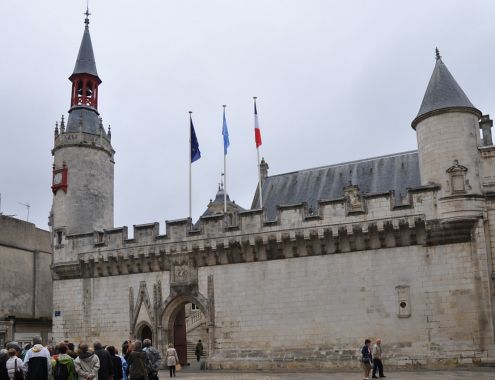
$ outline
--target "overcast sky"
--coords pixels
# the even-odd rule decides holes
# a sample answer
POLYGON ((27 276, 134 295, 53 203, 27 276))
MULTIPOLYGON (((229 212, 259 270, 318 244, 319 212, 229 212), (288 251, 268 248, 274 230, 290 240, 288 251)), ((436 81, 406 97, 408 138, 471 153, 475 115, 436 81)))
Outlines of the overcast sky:
MULTIPOLYGON (((115 226, 129 225, 159 221, 163 232, 163 221, 188 217, 188 110, 192 110, 202 158, 193 165, 193 218, 197 219, 216 192, 223 166, 222 104, 226 104, 231 145, 228 156, 228 189, 232 200, 249 209, 257 183, 256 152, 254 143, 252 96, 258 96, 258 110, 263 139, 261 150, 273 174, 416 149, 416 135, 409 125, 417 112, 434 65, 434 47, 439 47, 445 63, 475 106, 485 113, 494 113, 495 1, 427 1, 237 0, 142 0, 92 0, 90 28, 99 76, 104 81, 100 87, 99 109, 105 125, 111 124, 115 161, 115 226)), ((70 107, 70 83, 67 78, 72 73, 84 27, 85 0, 1 0, 0 5, 0 78, 0 174, 1 212, 26 219, 26 208, 19 203, 31 203, 30 220, 45 229, 51 204, 51 173, 54 124, 70 107)))

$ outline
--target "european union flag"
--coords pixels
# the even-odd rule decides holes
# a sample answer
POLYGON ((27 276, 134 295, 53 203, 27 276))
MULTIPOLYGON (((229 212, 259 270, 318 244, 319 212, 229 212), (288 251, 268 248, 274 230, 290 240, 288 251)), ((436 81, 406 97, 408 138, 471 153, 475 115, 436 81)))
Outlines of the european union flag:
POLYGON ((230 144, 229 140, 229 136, 226 119, 225 114, 225 109, 224 107, 223 116, 223 125, 222 132, 224 143, 224 155, 227 155, 227 150, 230 144))
POLYGON ((195 133, 192 117, 190 119, 190 135, 191 155, 191 163, 196 161, 200 159, 201 157, 201 153, 199 149, 199 145, 196 134, 195 133))

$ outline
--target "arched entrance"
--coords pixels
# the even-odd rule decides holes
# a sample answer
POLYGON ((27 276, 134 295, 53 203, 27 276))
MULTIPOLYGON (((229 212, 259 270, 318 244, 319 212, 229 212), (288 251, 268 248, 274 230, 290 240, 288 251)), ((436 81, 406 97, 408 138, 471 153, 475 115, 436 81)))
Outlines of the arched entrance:
POLYGON ((195 352, 195 348, 198 340, 202 340, 203 350, 203 357, 208 355, 209 330, 208 317, 205 306, 200 300, 193 297, 180 296, 167 303, 163 314, 162 324, 163 328, 163 339, 166 344, 173 343, 177 351, 181 365, 185 366, 196 363, 195 352))
POLYGON ((145 339, 150 339, 153 343, 153 335, 151 327, 148 323, 144 322, 144 323, 139 324, 137 329, 135 330, 137 331, 136 335, 137 339, 141 340, 142 341, 145 339))

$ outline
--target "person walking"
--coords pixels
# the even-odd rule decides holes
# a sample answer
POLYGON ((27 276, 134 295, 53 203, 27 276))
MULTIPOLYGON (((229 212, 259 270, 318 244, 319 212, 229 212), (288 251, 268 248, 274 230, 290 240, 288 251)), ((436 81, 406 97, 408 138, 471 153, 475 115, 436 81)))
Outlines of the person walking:
POLYGON ((372 359, 372 355, 370 347, 371 343, 371 340, 367 339, 365 341, 365 345, 362 347, 361 352, 362 356, 361 360, 364 373, 364 380, 369 380, 369 376, 372 366, 371 367, 372 359))
POLYGON ((166 352, 166 359, 170 374, 170 377, 176 377, 176 367, 179 362, 179 359, 176 351, 173 344, 171 343, 170 343, 166 352))
POLYGON ((23 361, 18 357, 17 356, 18 352, 13 348, 8 349, 8 354, 9 358, 6 363, 6 368, 8 372, 8 376, 9 380, 12 380, 23 379, 23 371, 22 373, 23 365, 23 361))
POLYGON ((161 356, 158 350, 152 346, 152 343, 150 339, 145 339, 143 342, 144 350, 147 356, 147 366, 148 380, 158 380, 158 373, 160 366, 161 356))
POLYGON ((58 355, 52 359, 52 375, 53 380, 76 380, 76 375, 74 361, 72 357, 68 355, 68 346, 64 342, 57 344, 58 351, 58 355))
POLYGON ((147 353, 142 350, 142 342, 139 340, 135 340, 133 346, 133 351, 129 355, 128 359, 129 375, 129 380, 148 380, 148 376, 146 368, 147 353))
POLYGON ((387 377, 384 375, 382 357, 381 339, 377 339, 375 343, 372 348, 373 368, 372 374, 372 378, 379 378, 375 375, 378 369, 379 377, 382 377, 380 378, 387 377))
POLYGON ((74 360, 75 368, 76 372, 78 376, 78 380, 98 380, 98 372, 100 367, 100 363, 99 359, 97 355, 89 351, 88 344, 84 343, 79 343, 79 352, 78 357, 74 360))
POLYGON ((25 375, 26 380, 51 380, 51 357, 50 353, 47 348, 43 347, 41 337, 38 336, 33 338, 33 345, 31 349, 26 353, 23 364, 23 371, 25 375))
POLYGON ((102 343, 96 340, 93 344, 94 352, 98 357, 100 361, 100 366, 98 374, 98 380, 113 380, 114 370, 112 359, 109 352, 103 348, 102 343))
POLYGON ((195 351, 195 355, 197 359, 198 363, 200 361, 201 357, 203 354, 203 345, 201 340, 198 340, 198 343, 196 344, 195 351))

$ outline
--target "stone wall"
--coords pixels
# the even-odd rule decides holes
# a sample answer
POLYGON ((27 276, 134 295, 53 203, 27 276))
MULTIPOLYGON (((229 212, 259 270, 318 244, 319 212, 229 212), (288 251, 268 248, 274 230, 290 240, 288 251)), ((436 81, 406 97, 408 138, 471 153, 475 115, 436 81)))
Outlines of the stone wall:
POLYGON ((147 312, 145 302, 139 303, 139 291, 141 283, 145 284, 151 303, 153 303, 153 285, 160 282, 164 296, 168 296, 169 272, 159 272, 151 274, 140 274, 111 277, 64 280, 54 281, 54 299, 53 306, 55 313, 60 314, 53 319, 53 336, 55 341, 67 339, 74 342, 100 340, 105 344, 120 347, 125 339, 133 338, 133 327, 145 322, 152 326, 153 312, 147 312), (132 302, 136 311, 136 323, 131 327, 130 302, 130 288, 133 293, 132 302))
POLYGON ((46 339, 51 326, 52 302, 52 281, 50 267, 52 261, 50 232, 36 228, 34 224, 10 217, 0 215, 0 320, 10 319, 12 327, 5 339, 13 339, 16 334, 35 331, 32 335, 43 335, 46 339))
POLYGON ((128 239, 126 227, 66 237, 63 246, 55 248, 64 259, 54 263, 54 306, 62 314, 53 322, 56 339, 100 339, 107 344, 117 344, 133 334, 144 324, 149 324, 157 338, 157 346, 162 350, 171 338, 175 311, 189 302, 197 303, 205 315, 208 332, 209 365, 213 368, 315 368, 356 367, 359 348, 366 337, 383 339, 388 365, 443 366, 495 362, 491 284, 490 253, 483 210, 485 200, 476 198, 477 205, 463 218, 437 220, 438 187, 433 185, 411 190, 403 203, 397 205, 393 193, 362 195, 357 187, 345 188, 345 198, 329 201, 320 201, 318 209, 310 215, 305 204, 279 206, 277 221, 267 222, 261 209, 241 212, 235 226, 227 225, 222 215, 202 218, 195 227, 189 219, 167 222, 166 235, 160 235, 158 223, 134 226, 134 239, 128 239))
MULTIPOLYGON (((211 368, 328 368, 357 366, 358 351, 366 337, 383 339, 387 365, 421 365, 430 367, 485 362, 495 359, 491 321, 488 271, 484 270, 487 258, 483 246, 482 225, 476 229, 479 241, 428 247, 419 245, 317 256, 203 267, 198 269, 198 285, 200 293, 208 295, 207 278, 212 275, 214 282, 214 349, 209 359, 211 368)), ((54 321, 54 335, 56 339, 85 340, 101 339, 106 344, 119 344, 130 336, 129 287, 133 288, 133 305, 138 302, 140 285, 145 281, 147 291, 152 300, 152 285, 161 282, 164 300, 168 297, 169 272, 154 273, 55 281, 55 310, 64 310, 54 321)), ((141 303, 136 321, 153 323, 144 303, 141 303)))
POLYGON ((317 257, 297 258, 269 262, 200 268, 200 283, 204 283, 206 275, 212 274, 215 282, 215 352, 210 359, 211 367, 230 368, 346 367, 358 365, 359 350, 365 338, 382 338, 387 365, 425 365, 432 366, 494 360, 493 336, 487 322, 490 318, 486 276, 480 277, 479 270, 484 261, 484 253, 477 253, 470 243, 425 248, 420 246, 369 251, 317 257), (404 314, 401 310, 400 302, 406 302, 404 314))

